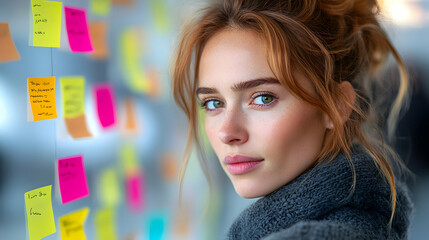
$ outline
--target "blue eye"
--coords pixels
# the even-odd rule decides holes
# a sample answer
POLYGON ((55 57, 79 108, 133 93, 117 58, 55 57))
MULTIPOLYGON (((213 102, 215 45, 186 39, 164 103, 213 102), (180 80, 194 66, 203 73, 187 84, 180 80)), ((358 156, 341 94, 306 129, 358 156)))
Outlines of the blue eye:
POLYGON ((224 103, 218 100, 216 100, 212 99, 214 100, 209 100, 204 102, 203 104, 202 102, 202 107, 205 107, 206 110, 214 110, 218 108, 220 108, 224 106, 224 103))
POLYGON ((274 96, 266 94, 262 95, 260 95, 255 98, 254 99, 254 103, 259 105, 263 105, 271 103, 273 100, 274 102, 274 96))

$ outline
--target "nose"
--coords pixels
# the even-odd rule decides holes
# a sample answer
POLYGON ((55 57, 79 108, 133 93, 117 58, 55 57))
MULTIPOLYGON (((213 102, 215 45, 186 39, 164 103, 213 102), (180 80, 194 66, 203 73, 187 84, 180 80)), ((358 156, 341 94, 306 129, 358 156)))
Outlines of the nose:
POLYGON ((224 116, 222 120, 221 126, 218 132, 218 136, 221 141, 226 144, 231 145, 239 145, 244 143, 248 141, 249 135, 246 126, 245 116, 241 113, 237 111, 227 111, 224 116))

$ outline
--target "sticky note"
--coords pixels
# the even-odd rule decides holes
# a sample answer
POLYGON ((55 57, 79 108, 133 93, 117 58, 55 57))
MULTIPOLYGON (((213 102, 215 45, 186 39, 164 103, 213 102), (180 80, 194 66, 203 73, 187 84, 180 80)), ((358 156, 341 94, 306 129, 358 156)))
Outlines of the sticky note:
POLYGON ((108 128, 114 126, 116 123, 116 114, 114 98, 112 85, 108 83, 96 84, 93 89, 96 102, 96 107, 99 120, 100 123, 103 128, 108 128))
POLYGON ((109 13, 110 11, 111 4, 111 0, 91 0, 91 9, 93 13, 100 15, 105 15, 109 13))
POLYGON ((88 128, 86 121, 86 115, 81 115, 76 117, 70 118, 66 118, 64 119, 68 133, 75 139, 91 137, 92 135, 88 128))
POLYGON ((95 59, 107 59, 109 55, 109 53, 106 38, 107 31, 107 27, 105 22, 92 22, 94 23, 90 23, 89 27, 90 29, 90 33, 94 49, 93 53, 90 56, 95 59))
POLYGON ((142 52, 141 47, 141 43, 143 40, 141 34, 138 30, 133 28, 129 28, 124 31, 121 36, 120 40, 121 54, 122 64, 126 82, 132 91, 143 93, 148 91, 150 87, 148 78, 140 64, 142 52))
POLYGON ((59 218, 61 235, 61 240, 86 240, 86 237, 84 229, 85 220, 86 220, 89 210, 88 208, 84 208, 59 218))
POLYGON ((80 76, 73 77, 61 77, 60 80, 62 94, 63 114, 65 118, 71 118, 79 116, 85 114, 84 105, 85 85, 85 81, 84 77, 80 76))
POLYGON ((192 208, 188 205, 185 205, 178 209, 172 221, 172 231, 175 236, 184 236, 188 235, 191 227, 190 218, 190 214, 188 213, 192 212, 192 208))
POLYGON ((61 23, 61 16, 62 4, 61 2, 41 0, 31 0, 33 18, 32 31, 33 29, 32 40, 32 46, 47 47, 60 47, 61 23))
POLYGON ((113 208, 107 207, 108 208, 101 209, 96 212, 95 217, 95 229, 96 235, 98 240, 115 240, 117 239, 116 234, 115 213, 113 208))
POLYGON ((58 176, 62 202, 64 204, 89 196, 89 192, 85 170, 83 162, 83 155, 74 156, 58 159, 58 176))
POLYGON ((55 97, 55 77, 29 77, 27 83, 29 100, 31 108, 32 116, 31 120, 36 121, 57 118, 56 106, 55 97))
POLYGON ((72 52, 83 53, 88 52, 92 52, 93 48, 88 28, 88 25, 86 15, 86 11, 84 8, 80 8, 65 6, 64 8, 65 14, 66 26, 68 39, 70 48, 72 52))
POLYGON ((138 128, 137 123, 135 111, 135 104, 133 99, 129 98, 126 98, 124 102, 125 107, 125 132, 128 133, 137 133, 138 128))
POLYGON ((9 24, 6 22, 0 22, 0 62, 14 61, 20 59, 20 56, 16 48, 10 33, 9 24))
POLYGON ((147 231, 146 231, 148 235, 145 239, 154 240, 162 240, 164 237, 166 230, 167 219, 167 215, 165 213, 161 212, 153 212, 148 214, 147 219, 147 231))
POLYGON ((120 157, 122 165, 122 166, 124 173, 125 176, 129 176, 139 172, 137 160, 136 148, 135 150, 134 146, 129 143, 125 143, 122 148, 120 157))
POLYGON ((88 129, 86 122, 86 118, 84 106, 85 84, 85 80, 83 76, 73 76, 71 77, 61 77, 60 80, 62 92, 62 98, 63 114, 68 132, 74 138, 81 138, 93 136, 88 129))
POLYGON ((154 20, 156 29, 162 32, 166 32, 164 31, 168 30, 168 22, 166 10, 166 5, 164 0, 151 0, 150 3, 151 8, 151 12, 153 15, 154 20))
POLYGON ((142 175, 138 173, 134 173, 136 174, 126 176, 127 203, 129 207, 132 211, 137 212, 141 211, 143 206, 143 189, 144 187, 142 175))
POLYGON ((51 197, 51 191, 52 185, 41 187, 42 188, 35 189, 25 193, 26 218, 27 222, 29 240, 38 240, 56 232, 55 223, 52 206, 51 197))
POLYGON ((160 162, 161 164, 162 175, 166 181, 173 181, 177 180, 178 174, 178 168, 177 161, 173 154, 168 152, 167 152, 163 154, 163 155, 160 162))
POLYGON ((114 168, 107 168, 107 169, 103 171, 100 177, 99 182, 99 197, 101 201, 101 203, 105 206, 109 206, 109 207, 118 205, 120 201, 120 191, 119 187, 117 174, 114 168))
POLYGON ((147 76, 148 84, 148 88, 147 92, 150 97, 155 98, 160 96, 162 88, 160 86, 160 72, 153 68, 149 68, 145 70, 145 72, 147 76))

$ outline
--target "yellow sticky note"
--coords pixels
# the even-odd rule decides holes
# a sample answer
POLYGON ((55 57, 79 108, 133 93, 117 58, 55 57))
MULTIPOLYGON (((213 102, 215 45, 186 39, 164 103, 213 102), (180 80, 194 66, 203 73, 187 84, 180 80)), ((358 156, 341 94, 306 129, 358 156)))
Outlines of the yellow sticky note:
POLYGON ((91 0, 91 11, 96 14, 101 15, 105 15, 109 13, 110 11, 111 4, 111 0, 91 0))
POLYGON ((28 231, 30 240, 39 240, 44 237, 56 232, 55 223, 52 206, 51 197, 51 191, 52 185, 42 187, 25 193, 25 202, 27 217, 28 231))
POLYGON ((34 121, 44 120, 48 119, 57 118, 56 106, 55 97, 55 77, 30 77, 27 84, 28 88, 29 99, 31 107, 32 115, 34 121))
POLYGON ((49 1, 43 0, 31 0, 33 19, 33 42, 32 46, 47 47, 60 47, 61 23, 62 2, 49 1))
POLYGON ((120 201, 120 193, 118 181, 116 172, 114 168, 107 168, 102 174, 100 178, 100 198, 103 205, 111 207, 114 206, 118 205, 120 201))
POLYGON ((168 22, 166 10, 166 5, 164 0, 151 0, 151 11, 153 15, 155 21, 155 25, 158 30, 164 31, 168 30, 168 22))
POLYGON ((96 235, 98 240, 113 240, 117 239, 116 236, 115 215, 113 208, 103 208, 105 209, 98 210, 95 215, 95 225, 96 235))
POLYGON ((138 167, 136 153, 135 149, 132 145, 128 143, 129 144, 125 144, 122 149, 122 154, 121 158, 124 171, 126 176, 130 176, 138 172, 138 167))
POLYGON ((86 238, 84 230, 84 224, 89 211, 88 207, 83 209, 79 210, 67 215, 60 217, 59 222, 60 222, 61 240, 85 240, 86 238))
POLYGON ((137 92, 143 93, 148 91, 150 87, 149 85, 149 81, 140 64, 140 58, 142 54, 141 47, 142 38, 141 40, 141 34, 137 29, 129 28, 123 32, 120 40, 122 60, 123 69, 126 76, 126 80, 131 89, 137 92))
POLYGON ((84 105, 85 81, 84 77, 80 76, 74 77, 61 77, 60 79, 62 94, 63 114, 65 118, 73 118, 85 114, 84 105))

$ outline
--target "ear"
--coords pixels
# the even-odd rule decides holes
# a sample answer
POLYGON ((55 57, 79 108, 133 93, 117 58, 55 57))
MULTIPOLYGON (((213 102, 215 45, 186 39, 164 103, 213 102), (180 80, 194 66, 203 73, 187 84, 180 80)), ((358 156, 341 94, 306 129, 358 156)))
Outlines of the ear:
MULTIPOLYGON (((347 121, 352 111, 352 106, 354 105, 356 97, 356 94, 353 87, 350 82, 346 81, 344 81, 339 84, 339 91, 343 94, 344 98, 345 99, 340 99, 340 110, 342 118, 342 123, 343 123, 347 121)), ((324 119, 325 125, 327 129, 333 129, 334 127, 332 121, 326 113, 324 115, 324 119)))

